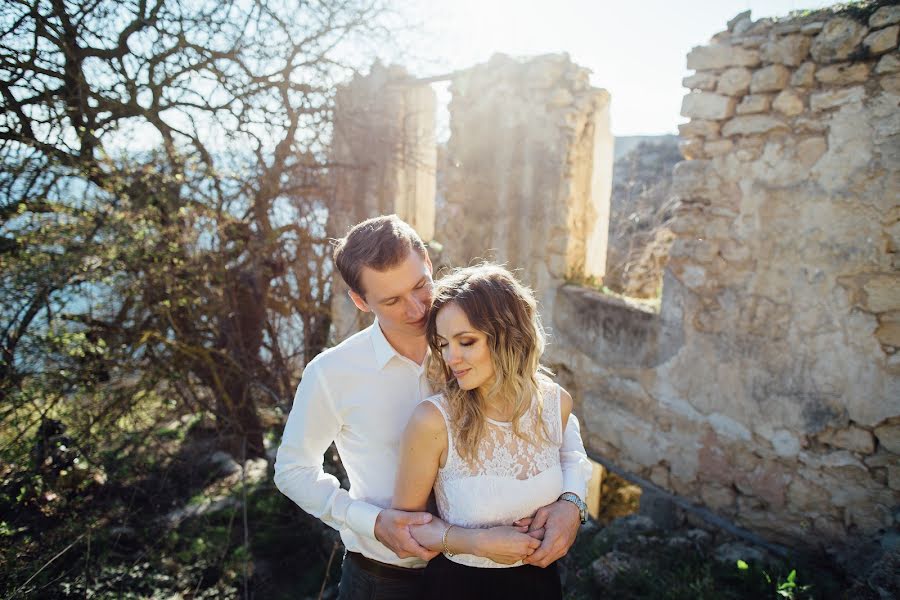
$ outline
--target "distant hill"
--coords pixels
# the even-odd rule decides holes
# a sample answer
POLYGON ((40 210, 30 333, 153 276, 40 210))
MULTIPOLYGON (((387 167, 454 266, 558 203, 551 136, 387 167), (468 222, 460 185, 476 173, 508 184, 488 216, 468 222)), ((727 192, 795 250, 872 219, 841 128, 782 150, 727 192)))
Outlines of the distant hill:
POLYGON ((654 145, 677 146, 678 136, 676 135, 664 134, 666 135, 644 136, 619 136, 614 138, 614 149, 613 160, 616 161, 624 155, 634 150, 639 144, 644 143, 654 145))
POLYGON ((682 159, 677 146, 678 137, 674 135, 632 136, 615 138, 607 271, 603 281, 606 286, 617 292, 636 297, 649 298, 659 295, 663 267, 666 263, 672 236, 665 224, 669 217, 668 204, 674 165, 682 159))

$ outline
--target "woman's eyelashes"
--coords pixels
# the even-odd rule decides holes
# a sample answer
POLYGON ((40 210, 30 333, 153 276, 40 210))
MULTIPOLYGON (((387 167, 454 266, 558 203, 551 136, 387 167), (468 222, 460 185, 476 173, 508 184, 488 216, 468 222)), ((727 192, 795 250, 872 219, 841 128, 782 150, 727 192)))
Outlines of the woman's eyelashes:
MULTIPOLYGON (((473 339, 474 340, 460 340, 459 344, 464 347, 468 347, 473 345, 478 341, 473 339)), ((448 343, 444 341, 438 343, 437 347, 442 350, 448 347, 448 343)))

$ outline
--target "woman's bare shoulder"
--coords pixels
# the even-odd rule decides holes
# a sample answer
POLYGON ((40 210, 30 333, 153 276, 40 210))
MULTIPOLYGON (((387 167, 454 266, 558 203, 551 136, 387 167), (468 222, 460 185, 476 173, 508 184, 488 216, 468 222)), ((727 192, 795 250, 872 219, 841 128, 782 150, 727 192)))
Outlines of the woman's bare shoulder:
POLYGON ((408 427, 422 433, 446 433, 446 424, 445 419, 441 411, 434 402, 429 399, 419 403, 415 408, 410 418, 408 427))

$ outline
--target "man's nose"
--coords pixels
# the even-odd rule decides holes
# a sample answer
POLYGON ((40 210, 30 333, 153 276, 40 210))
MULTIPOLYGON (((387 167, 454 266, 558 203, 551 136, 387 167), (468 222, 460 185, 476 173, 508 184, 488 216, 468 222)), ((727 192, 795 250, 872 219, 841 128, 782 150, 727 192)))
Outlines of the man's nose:
POLYGON ((420 319, 424 316, 426 308, 425 304, 421 300, 415 296, 412 296, 408 306, 408 313, 412 320, 416 320, 420 319))

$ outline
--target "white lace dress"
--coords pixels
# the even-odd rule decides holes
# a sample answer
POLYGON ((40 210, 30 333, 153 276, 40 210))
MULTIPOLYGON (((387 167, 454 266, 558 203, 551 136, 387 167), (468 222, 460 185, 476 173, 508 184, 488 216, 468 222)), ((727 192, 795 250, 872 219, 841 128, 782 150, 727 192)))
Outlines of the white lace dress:
MULTIPOLYGON (((560 387, 554 383, 546 382, 541 385, 541 399, 543 410, 542 415, 550 439, 549 443, 538 437, 537 402, 533 402, 529 410, 520 420, 520 430, 536 442, 529 443, 514 434, 511 424, 488 419, 486 433, 478 447, 478 461, 473 467, 458 454, 446 399, 441 394, 424 400, 434 403, 444 416, 448 431, 448 448, 446 464, 439 470, 434 488, 438 510, 442 519, 451 524, 469 528, 486 528, 499 525, 510 525, 518 519, 530 516, 540 507, 553 503, 562 492, 563 480, 559 457, 563 436, 560 408, 560 387)), ((514 567, 523 563, 501 564, 475 555, 459 554, 447 558, 462 565, 491 568, 514 567)))

